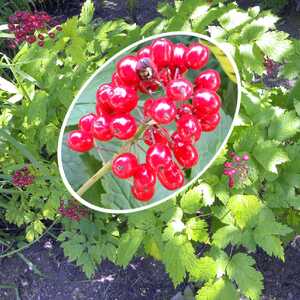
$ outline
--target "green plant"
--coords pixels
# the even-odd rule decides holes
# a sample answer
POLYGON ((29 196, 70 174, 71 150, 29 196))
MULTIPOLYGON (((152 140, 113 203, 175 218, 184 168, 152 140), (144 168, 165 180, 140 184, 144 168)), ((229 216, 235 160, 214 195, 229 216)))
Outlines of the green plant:
POLYGON ((1 207, 9 221, 25 227, 37 237, 43 229, 44 219, 54 219, 59 200, 69 197, 59 179, 55 158, 58 131, 67 108, 83 82, 106 60, 121 49, 142 37, 165 31, 188 30, 210 35, 231 52, 239 67, 243 84, 240 117, 226 148, 197 184, 188 191, 154 209, 128 215, 108 215, 90 212, 89 216, 77 222, 64 218, 62 222, 64 230, 59 237, 65 254, 91 277, 102 259, 108 259, 121 266, 126 266, 136 254, 146 253, 163 262, 175 286, 185 279, 203 283, 195 299, 238 299, 240 293, 251 299, 260 299, 263 286, 262 274, 255 269, 255 261, 250 254, 259 246, 269 255, 284 259, 283 240, 299 230, 299 208, 300 144, 299 135, 300 127, 299 108, 300 82, 290 91, 280 87, 268 88, 253 78, 267 74, 263 63, 266 57, 283 64, 279 75, 295 79, 299 74, 299 41, 290 40, 287 33, 278 31, 274 25, 278 18, 269 12, 261 11, 257 6, 246 11, 240 10, 235 3, 225 4, 214 1, 189 0, 176 2, 174 7, 169 4, 160 4, 159 9, 162 16, 141 27, 120 20, 104 22, 95 28, 91 22, 93 9, 91 1, 87 1, 80 17, 73 17, 66 22, 54 45, 47 42, 45 48, 24 45, 13 60, 2 59, 1 66, 14 74, 14 84, 5 86, 1 94, 1 109, 0 124, 6 128, 1 130, 1 166, 4 179, 1 183, 1 207), (232 189, 228 188, 227 178, 223 174, 223 164, 227 159, 227 152, 233 150, 238 154, 249 153, 249 175, 247 180, 232 189), (30 164, 37 180, 24 192, 11 186, 11 174, 25 164, 30 164), (198 258, 196 250, 200 244, 205 244, 207 251, 198 258), (13 99, 21 99, 16 104, 13 99), (44 211, 51 212, 49 217, 44 211))

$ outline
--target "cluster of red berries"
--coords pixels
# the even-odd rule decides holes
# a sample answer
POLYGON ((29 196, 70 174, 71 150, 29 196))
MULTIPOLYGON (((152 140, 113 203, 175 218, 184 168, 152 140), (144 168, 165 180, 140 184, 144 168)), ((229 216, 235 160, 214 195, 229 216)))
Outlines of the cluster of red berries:
POLYGON ((216 92, 220 88, 221 82, 219 72, 209 69, 198 74, 193 83, 183 76, 189 69, 196 70, 203 68, 209 61, 209 51, 207 47, 199 43, 192 43, 188 47, 181 43, 175 44, 163 37, 152 42, 152 44, 141 49, 134 55, 128 55, 122 58, 116 65, 116 71, 112 76, 112 83, 99 85, 96 95, 96 114, 91 113, 81 118, 79 122, 79 130, 72 131, 68 137, 68 145, 73 151, 83 152, 91 150, 94 146, 94 139, 105 142, 114 138, 125 140, 135 137, 137 130, 136 120, 131 113, 137 106, 139 97, 138 92, 149 94, 150 98, 144 102, 141 122, 146 126, 143 135, 143 141, 149 147, 146 152, 146 163, 140 164, 135 154, 129 152, 123 153, 114 158, 112 165, 112 170, 115 176, 124 179, 133 178, 132 193, 135 198, 141 201, 148 201, 153 197, 157 178, 164 187, 170 190, 178 189, 184 185, 184 175, 181 169, 188 169, 193 167, 198 163, 199 155, 197 149, 194 144, 200 139, 202 131, 213 131, 220 122, 219 110, 221 106, 221 100, 216 92), (161 87, 166 95, 155 98, 153 93, 161 87), (171 134, 167 128, 174 120, 177 129, 171 134), (178 162, 173 161, 173 155, 178 162))
POLYGON ((66 207, 64 199, 60 201, 60 206, 58 210, 60 214, 74 221, 81 221, 79 220, 87 216, 88 212, 85 208, 80 207, 78 203, 73 202, 69 205, 67 206, 66 207))
POLYGON ((236 182, 236 178, 242 181, 247 177, 249 168, 248 165, 249 158, 248 154, 245 154, 241 157, 232 151, 230 154, 231 160, 224 163, 224 169, 223 174, 228 177, 228 184, 229 188, 233 188, 236 182))
POLYGON ((50 31, 54 26, 57 31, 61 31, 62 27, 58 26, 57 21, 53 20, 53 18, 43 11, 33 13, 26 11, 17 11, 15 14, 9 17, 9 22, 8 27, 9 31, 15 35, 15 40, 12 40, 9 45, 12 49, 13 48, 25 41, 31 44, 37 42, 40 47, 44 47, 44 40, 47 35, 52 39, 56 36, 55 31, 50 31))
POLYGON ((24 166, 24 167, 16 171, 12 177, 12 183, 16 186, 21 188, 32 184, 34 182, 35 176, 30 173, 30 171, 27 166, 24 166))

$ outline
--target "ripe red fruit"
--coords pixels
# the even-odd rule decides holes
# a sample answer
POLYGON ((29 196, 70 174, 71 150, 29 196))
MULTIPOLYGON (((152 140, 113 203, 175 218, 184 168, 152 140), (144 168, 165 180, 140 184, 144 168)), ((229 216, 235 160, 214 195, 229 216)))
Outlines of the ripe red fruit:
POLYGON ((171 81, 172 75, 171 77, 171 72, 169 68, 166 68, 162 69, 159 73, 159 79, 161 83, 165 86, 169 85, 167 84, 171 81))
POLYGON ((170 149, 167 145, 158 143, 149 147, 146 154, 146 161, 149 166, 155 170, 159 170, 161 168, 165 168, 169 166, 171 164, 172 160, 172 154, 170 149))
POLYGON ((145 143, 146 144, 150 146, 156 143, 164 144, 168 144, 169 140, 168 139, 169 134, 167 129, 163 128, 157 128, 153 126, 146 129, 143 135, 143 139, 145 143))
POLYGON ((32 35, 26 37, 26 41, 30 44, 32 44, 36 41, 36 37, 32 35))
POLYGON ((153 59, 158 69, 160 69, 169 65, 172 59, 173 51, 173 43, 167 39, 163 38, 159 38, 159 39, 154 40, 151 45, 153 59))
POLYGON ((195 82, 196 86, 197 89, 202 88, 211 90, 216 91, 220 88, 221 82, 220 74, 216 70, 210 69, 207 70, 201 73, 195 78, 195 82))
POLYGON ((91 134, 90 133, 79 130, 74 130, 69 133, 68 136, 67 142, 70 149, 77 152, 86 152, 92 149, 94 145, 93 138, 91 134))
POLYGON ((174 120, 176 113, 176 107, 174 103, 167 98, 165 97, 161 97, 156 99, 151 107, 150 112, 151 117, 158 123, 161 124, 168 124, 174 120))
POLYGON ((194 70, 199 69, 205 66, 207 63, 209 59, 209 52, 208 48, 198 43, 193 43, 195 44, 191 44, 185 54, 185 64, 187 68, 196 69, 194 70))
POLYGON ((183 78, 179 79, 176 79, 169 82, 166 88, 166 92, 167 96, 170 100, 178 101, 182 101, 187 100, 191 98, 193 93, 193 87, 192 83, 188 80, 183 78))
POLYGON ((141 92, 145 94, 149 94, 149 91, 152 92, 156 91, 159 87, 159 85, 155 82, 151 80, 147 80, 149 81, 140 81, 138 87, 138 88, 141 92))
POLYGON ((136 189, 141 191, 149 188, 154 187, 154 186, 156 182, 156 174, 154 170, 147 164, 140 164, 136 169, 134 176, 134 185, 136 189))
POLYGON ((38 33, 38 39, 40 40, 44 40, 44 35, 40 33, 39 35, 38 33))
POLYGON ((137 51, 137 57, 138 59, 145 58, 145 57, 153 59, 152 58, 152 51, 151 46, 145 46, 145 47, 140 49, 140 50, 137 51))
POLYGON ((129 112, 134 109, 137 105, 138 101, 138 96, 136 92, 133 88, 124 86, 116 86, 112 88, 112 94, 110 95, 110 99, 107 101, 109 102, 109 106, 112 107, 113 111, 119 113, 124 113, 129 112))
POLYGON ((221 117, 219 113, 219 112, 216 113, 204 116, 201 120, 201 126, 202 130, 207 132, 212 131, 217 127, 220 121, 221 117))
POLYGON ((181 106, 177 108, 176 115, 176 119, 179 120, 182 116, 187 115, 192 115, 193 113, 193 106, 190 104, 182 104, 181 106))
POLYGON ((174 145, 173 150, 175 156, 179 164, 188 169, 193 167, 197 164, 199 157, 199 155, 197 149, 190 143, 178 143, 174 145))
POLYGON ((196 91, 192 100, 193 106, 194 106, 196 115, 201 118, 203 115, 216 113, 219 109, 221 105, 221 101, 219 96, 213 91, 205 89, 201 89, 196 91))
POLYGON ((150 98, 148 99, 144 102, 143 109, 144 118, 145 117, 151 117, 151 108, 154 102, 154 99, 150 98))
POLYGON ((131 85, 136 85, 139 83, 140 79, 137 73, 136 66, 137 66, 138 58, 134 56, 130 55, 123 57, 117 64, 117 72, 121 79, 125 83, 131 85))
POLYGON ((201 133, 202 132, 201 127, 197 118, 192 115, 183 115, 182 118, 177 121, 177 129, 178 133, 184 141, 190 141, 192 140, 197 141, 200 139, 201 133))
POLYGON ((158 172, 158 178, 160 182, 166 189, 171 190, 175 190, 183 186, 184 182, 184 177, 183 173, 180 169, 176 163, 172 162, 168 168, 161 168, 158 172))
POLYGON ((110 123, 110 127, 111 131, 115 137, 122 140, 126 140, 134 136, 137 130, 137 126, 134 117, 129 114, 117 114, 113 116, 110 123))
POLYGON ((185 65, 185 60, 184 56, 188 49, 185 45, 181 43, 178 43, 174 45, 173 50, 173 56, 170 64, 170 68, 174 69, 179 68, 180 72, 182 73, 186 71, 187 69, 185 65))
POLYGON ((101 141, 108 141, 112 139, 113 138, 113 134, 110 129, 111 118, 110 116, 106 114, 102 114, 95 119, 93 123, 93 127, 92 131, 95 138, 101 141))
POLYGON ((112 170, 115 176, 120 177, 118 178, 126 179, 134 175, 135 171, 138 166, 138 161, 136 156, 132 153, 128 152, 129 153, 123 153, 119 155, 113 160, 112 165, 112 170))
POLYGON ((116 72, 115 71, 112 75, 112 84, 116 86, 121 85, 125 85, 123 81, 120 77, 118 73, 116 72))
POLYGON ((82 131, 91 132, 93 128, 93 124, 97 117, 95 114, 91 113, 88 114, 82 117, 79 121, 79 127, 82 131))
POLYGON ((155 192, 155 186, 151 186, 143 189, 141 190, 137 189, 137 187, 136 186, 132 186, 131 189, 132 195, 138 200, 142 202, 146 202, 150 200, 153 196, 155 192))
POLYGON ((178 132, 179 131, 174 131, 172 135, 171 136, 171 143, 169 145, 173 150, 174 145, 178 146, 179 145, 185 143, 181 136, 178 132))
POLYGON ((96 93, 96 97, 97 105, 101 107, 103 111, 108 112, 106 113, 111 113, 113 112, 113 108, 111 107, 110 100, 113 94, 113 87, 115 87, 111 84, 104 84, 100 85, 96 93))
POLYGON ((40 47, 44 47, 44 41, 38 41, 38 46, 40 47))

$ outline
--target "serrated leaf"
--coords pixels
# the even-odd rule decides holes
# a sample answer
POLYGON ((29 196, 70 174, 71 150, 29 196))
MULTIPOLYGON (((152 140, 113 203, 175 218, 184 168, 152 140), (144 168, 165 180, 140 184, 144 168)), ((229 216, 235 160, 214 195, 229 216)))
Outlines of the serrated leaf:
POLYGON ((240 9, 233 9, 231 10, 220 18, 219 17, 219 21, 222 27, 228 31, 233 30, 240 27, 243 24, 245 24, 251 20, 251 18, 248 14, 248 13, 243 11, 240 9))
POLYGON ((264 64, 264 58, 262 54, 257 50, 256 45, 250 44, 243 44, 239 46, 239 51, 243 66, 259 75, 262 75, 265 70, 264 64))
POLYGON ((208 227, 207 223, 203 220, 199 218, 195 217, 188 220, 185 225, 186 234, 187 234, 189 240, 192 240, 200 242, 207 243, 209 239, 208 236, 207 227, 208 227))
POLYGON ((217 265, 213 258, 212 258, 208 256, 205 256, 198 259, 195 267, 191 272, 192 279, 195 280, 202 280, 209 281, 207 280, 212 279, 216 276, 217 272, 217 265))
POLYGON ((62 31, 64 35, 65 36, 69 37, 73 37, 77 36, 77 35, 78 17, 76 17, 74 16, 66 21, 62 26, 63 30, 62 31))
POLYGON ((236 253, 232 258, 229 263, 227 267, 227 273, 230 279, 235 281, 242 292, 244 294, 252 300, 259 300, 260 298, 263 287, 263 277, 261 273, 255 270, 253 266, 255 262, 253 258, 243 253, 236 253))
POLYGON ((214 282, 212 281, 207 282, 198 292, 196 296, 196 300, 228 300, 239 300, 238 293, 232 283, 227 279, 221 278, 214 282))
POLYGON ((279 147, 278 143, 277 142, 268 140, 270 141, 264 141, 257 144, 253 151, 254 156, 261 165, 266 170, 276 174, 278 173, 277 166, 286 162, 289 161, 288 155, 287 154, 284 150, 279 147))
POLYGON ((37 91, 34 98, 30 104, 28 110, 28 120, 35 125, 41 125, 45 122, 47 114, 48 98, 48 94, 44 91, 39 90, 41 91, 37 91))
POLYGON ((232 225, 228 225, 223 227, 222 227, 215 232, 212 238, 213 242, 213 244, 220 248, 226 248, 230 243, 233 245, 238 244, 241 240, 241 231, 236 227, 232 225))
POLYGON ((162 258, 161 250, 160 247, 157 242, 155 238, 148 238, 144 243, 145 252, 149 255, 153 257, 158 260, 161 260, 162 258))
POLYGON ((95 9, 94 4, 92 0, 86 0, 83 5, 81 11, 79 19, 80 22, 86 25, 90 23, 93 17, 95 9))
POLYGON ((195 189, 192 189, 188 191, 181 197, 180 201, 180 205, 184 212, 189 214, 193 214, 197 212, 202 206, 202 194, 200 193, 195 189))
POLYGON ((132 259, 140 246, 142 241, 144 237, 144 231, 143 231, 139 229, 129 229, 127 232, 122 235, 119 241, 119 246, 118 246, 116 263, 121 266, 126 267, 132 259))

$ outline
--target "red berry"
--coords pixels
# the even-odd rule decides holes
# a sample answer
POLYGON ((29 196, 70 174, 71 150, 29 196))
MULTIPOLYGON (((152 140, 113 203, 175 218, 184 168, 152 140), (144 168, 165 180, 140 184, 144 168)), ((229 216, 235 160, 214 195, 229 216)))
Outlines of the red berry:
POLYGON ((161 97, 156 99, 151 107, 150 112, 151 117, 158 123, 161 124, 168 124, 173 121, 176 115, 176 107, 174 103, 167 98, 165 97, 161 97))
POLYGON ((193 106, 190 104, 182 104, 181 106, 177 108, 176 115, 176 119, 179 120, 182 116, 187 115, 192 115, 193 113, 193 106))
POLYGON ((208 48, 198 43, 193 43, 195 44, 191 44, 185 54, 185 63, 187 68, 195 69, 199 69, 206 65, 209 59, 209 52, 208 48))
POLYGON ((38 41, 38 46, 40 47, 44 47, 44 41, 38 41))
POLYGON ((216 113, 220 109, 221 103, 220 97, 213 91, 205 89, 201 89, 196 91, 192 100, 196 115, 201 118, 203 115, 216 113))
POLYGON ((134 176, 134 184, 135 188, 141 191, 142 190, 144 190, 148 188, 154 187, 156 182, 156 175, 154 170, 147 164, 140 164, 136 169, 134 176))
POLYGON ((172 75, 171 77, 171 72, 169 68, 166 68, 162 69, 159 73, 159 78, 161 83, 165 86, 169 85, 167 84, 171 81, 172 75))
POLYGON ((202 130, 207 132, 212 131, 217 127, 219 123, 221 118, 219 113, 218 112, 216 113, 204 116, 201 120, 201 126, 202 130))
POLYGON ((172 154, 170 148, 166 145, 157 143, 149 147, 146 154, 146 161, 149 166, 155 170, 159 170, 160 168, 164 168, 169 166, 171 164, 172 160, 172 154))
POLYGON ((139 49, 141 50, 138 50, 136 54, 137 54, 138 59, 145 58, 145 57, 153 59, 152 58, 152 51, 151 46, 144 46, 146 47, 139 49))
POLYGON ((144 118, 145 117, 151 117, 151 109, 154 102, 154 99, 150 98, 148 99, 144 102, 143 109, 144 118))
POLYGON ((115 176, 120 177, 118 178, 126 179, 134 175, 135 171, 138 166, 138 161, 136 156, 132 153, 127 152, 129 153, 123 153, 117 156, 113 161, 112 166, 112 170, 115 176))
POLYGON ((197 150, 192 144, 188 143, 178 143, 174 145, 173 150, 175 156, 179 164, 188 169, 193 167, 197 164, 199 157, 198 151, 197 150))
POLYGON ((183 186, 184 182, 184 177, 183 173, 180 169, 176 163, 172 162, 170 166, 167 168, 163 168, 158 171, 158 178, 160 182, 166 189, 171 190, 175 190, 183 186))
POLYGON ((178 132, 179 131, 174 131, 172 135, 171 134, 171 139, 172 141, 170 146, 172 149, 174 145, 178 145, 177 146, 181 144, 185 143, 181 136, 178 132))
POLYGON ((44 35, 40 33, 39 35, 38 33, 38 39, 40 40, 44 40, 44 35))
POLYGON ((32 44, 36 41, 36 37, 31 35, 26 37, 26 41, 30 44, 32 44))
POLYGON ((130 55, 123 57, 117 64, 117 72, 121 79, 125 84, 136 85, 139 83, 140 79, 136 70, 136 68, 138 60, 135 56, 130 55))
POLYGON ((201 133, 202 132, 201 127, 197 118, 192 115, 183 115, 181 119, 177 121, 177 129, 178 133, 184 141, 190 141, 192 140, 197 141, 200 139, 201 133))
POLYGON ((149 81, 140 81, 138 87, 138 88, 142 93, 149 94, 149 91, 152 92, 156 91, 159 87, 159 85, 155 82, 151 80, 147 80, 149 81))
POLYGON ((91 113, 88 114, 82 117, 79 121, 79 127, 82 131, 91 132, 93 128, 93 124, 95 120, 98 117, 95 114, 91 113))
POLYGON ((113 116, 111 121, 110 126, 111 131, 115 137, 122 140, 126 140, 134 136, 137 130, 137 127, 135 119, 129 114, 118 114, 113 116))
POLYGON ((169 140, 168 139, 169 134, 167 129, 163 128, 157 128, 153 126, 146 129, 143 135, 143 139, 145 143, 146 144, 150 146, 156 143, 164 144, 168 144, 169 140))
POLYGON ((113 109, 110 104, 110 98, 112 97, 113 93, 113 85, 111 84, 104 84, 100 85, 96 93, 97 106, 98 104, 102 109, 104 111, 108 113, 112 113, 113 111, 113 109))
POLYGON ((133 88, 124 86, 116 86, 112 88, 112 93, 109 100, 108 101, 114 112, 120 113, 124 113, 129 112, 134 109, 137 105, 138 101, 138 96, 136 92, 133 88))
POLYGON ((153 59, 158 69, 160 69, 164 67, 169 66, 171 62, 173 53, 173 43, 170 41, 164 38, 160 38, 155 40, 154 40, 151 45, 153 59))
POLYGON ((68 136, 67 142, 70 149, 77 152, 86 152, 92 149, 94 145, 93 138, 91 134, 90 133, 79 130, 73 130, 75 131, 71 131, 68 136))
POLYGON ((146 202, 150 200, 153 196, 155 192, 155 186, 151 186, 141 190, 137 189, 137 187, 136 186, 132 186, 131 189, 132 195, 138 200, 142 202, 146 202))
POLYGON ((93 125, 93 134, 95 138, 101 141, 108 141, 112 139, 113 138, 113 134, 110 129, 111 118, 110 116, 106 114, 102 114, 95 119, 93 125))
POLYGON ((171 68, 174 69, 179 68, 180 72, 182 73, 186 71, 185 60, 184 56, 188 49, 185 45, 181 43, 178 43, 174 45, 173 50, 173 56, 170 65, 171 68))
POLYGON ((192 97, 193 91, 193 87, 192 83, 188 80, 183 78, 179 79, 176 79, 169 82, 166 88, 166 94, 170 100, 181 101, 187 100, 192 97))
POLYGON ((247 161, 249 160, 249 155, 248 154, 244 154, 242 158, 242 160, 247 161))
POLYGON ((54 38, 55 37, 55 33, 53 32, 49 32, 48 34, 50 38, 54 38))
POLYGON ((220 74, 216 70, 210 69, 207 70, 201 73, 196 77, 195 81, 196 87, 197 89, 202 88, 211 90, 216 91, 220 88, 221 82, 220 74))
POLYGON ((121 85, 125 85, 123 81, 120 77, 118 73, 116 72, 115 71, 112 75, 112 84, 116 86, 121 85))

